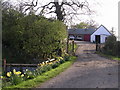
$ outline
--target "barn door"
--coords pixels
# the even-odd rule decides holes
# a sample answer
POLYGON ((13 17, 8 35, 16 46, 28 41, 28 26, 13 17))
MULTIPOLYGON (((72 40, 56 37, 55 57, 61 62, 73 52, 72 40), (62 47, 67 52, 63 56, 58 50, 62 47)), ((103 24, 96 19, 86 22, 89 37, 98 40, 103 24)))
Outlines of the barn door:
POLYGON ((96 43, 100 43, 100 35, 95 35, 95 39, 96 43))
POLYGON ((85 34, 84 37, 84 41, 90 41, 90 35, 89 34, 85 34))

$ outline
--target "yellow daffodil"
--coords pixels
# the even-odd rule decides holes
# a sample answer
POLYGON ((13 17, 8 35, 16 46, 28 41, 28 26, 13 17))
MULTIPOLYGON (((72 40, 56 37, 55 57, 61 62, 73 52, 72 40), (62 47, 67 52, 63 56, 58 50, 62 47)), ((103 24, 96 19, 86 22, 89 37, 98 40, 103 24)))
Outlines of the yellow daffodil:
POLYGON ((40 66, 41 66, 41 62, 40 64, 37 65, 40 66))
POLYGON ((63 60, 62 56, 61 58, 60 56, 59 59, 63 60))
POLYGON ((46 63, 43 62, 42 64, 44 65, 46 63))
POLYGON ((19 75, 22 73, 19 71, 17 72, 16 72, 13 74, 19 75))
POLYGON ((44 66, 42 63, 41 66, 44 66))
POLYGON ((28 69, 25 70, 28 71, 28 69))
POLYGON ((22 74, 21 77, 24 77, 24 74, 22 74))
POLYGON ((16 72, 16 70, 14 68, 13 71, 14 75, 16 72))
POLYGON ((48 63, 51 64, 52 64, 52 62, 48 63))
POLYGON ((48 62, 50 61, 46 61, 46 65, 48 62))
POLYGON ((29 76, 26 77, 29 78, 29 76))
POLYGON ((5 77, 1 76, 0 77, 2 79, 5 77))
POLYGON ((7 72, 7 76, 10 77, 11 76, 11 72, 7 72))

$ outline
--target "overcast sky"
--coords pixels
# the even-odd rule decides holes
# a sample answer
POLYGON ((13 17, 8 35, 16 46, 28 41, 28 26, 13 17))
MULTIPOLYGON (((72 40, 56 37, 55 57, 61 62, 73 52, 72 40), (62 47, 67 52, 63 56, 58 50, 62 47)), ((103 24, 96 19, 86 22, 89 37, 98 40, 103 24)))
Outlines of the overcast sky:
POLYGON ((82 16, 82 19, 85 20, 89 19, 90 20, 95 20, 97 24, 98 23, 100 26, 101 24, 104 25, 108 30, 112 30, 112 26, 114 28, 116 36, 117 34, 118 36, 118 3, 120 0, 88 0, 90 4, 90 8, 95 11, 95 14, 91 16, 82 16))
MULTIPOLYGON (((87 0, 89 3, 90 9, 95 11, 95 14, 91 16, 87 16, 83 15, 79 17, 81 21, 93 20, 100 25, 102 24, 103 25, 109 30, 113 29, 111 28, 114 27, 115 32, 116 36, 118 33, 117 29, 118 31, 118 3, 120 0, 87 0)), ((52 0, 39 0, 42 4, 43 2, 43 4, 48 2, 52 0)), ((16 0, 11 0, 12 2, 16 0)), ((18 0, 21 1, 25 1, 23 0, 18 0)), ((82 1, 84 0, 80 0, 78 1, 82 1)), ((78 23, 80 22, 76 22, 74 23, 78 23)), ((70 0, 66 0, 68 1, 70 0)))
MULTIPOLYGON (((95 7, 98 14, 99 15, 96 15, 92 17, 97 23, 102 24, 107 28, 108 28, 110 31, 113 26, 114 28, 114 29, 116 32, 117 35, 118 33, 117 29, 118 31, 118 3, 120 0, 99 0, 99 1, 100 3, 100 5, 96 5, 95 7)), ((98 1, 98 0, 95 0, 97 1, 98 1)))

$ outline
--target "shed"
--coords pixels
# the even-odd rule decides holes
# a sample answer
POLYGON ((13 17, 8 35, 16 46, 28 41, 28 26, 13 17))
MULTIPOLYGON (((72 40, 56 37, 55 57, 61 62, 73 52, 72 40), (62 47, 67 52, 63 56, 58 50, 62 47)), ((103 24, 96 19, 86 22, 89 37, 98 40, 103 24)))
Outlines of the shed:
POLYGON ((74 36, 76 40, 79 36, 80 37, 83 38, 81 40, 85 41, 96 42, 101 43, 105 43, 107 37, 111 35, 112 35, 105 26, 101 25, 97 28, 93 28, 83 29, 68 29, 68 32, 69 36, 74 36))
POLYGON ((78 37, 81 37, 83 41, 90 41, 90 35, 94 32, 95 32, 96 29, 94 28, 91 28, 87 29, 69 29, 68 32, 69 36, 74 36, 76 40, 78 37))
POLYGON ((112 35, 105 26, 101 25, 102 26, 99 26, 96 30, 91 36, 90 39, 91 37, 90 41, 92 42, 105 43, 106 40, 108 36, 112 35))

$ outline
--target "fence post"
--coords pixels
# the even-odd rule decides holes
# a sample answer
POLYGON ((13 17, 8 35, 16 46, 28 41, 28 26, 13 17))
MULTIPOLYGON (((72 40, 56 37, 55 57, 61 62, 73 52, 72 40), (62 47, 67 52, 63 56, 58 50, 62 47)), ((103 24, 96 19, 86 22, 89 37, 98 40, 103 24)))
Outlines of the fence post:
POLYGON ((69 36, 68 34, 67 41, 67 48, 66 52, 68 53, 69 43, 69 36))
POLYGON ((96 51, 98 51, 98 43, 96 41, 96 51))
POLYGON ((73 47, 72 48, 72 52, 74 56, 74 40, 72 41, 72 45, 73 47))
POLYGON ((20 65, 20 72, 24 73, 23 72, 22 65, 20 65))
POLYGON ((4 74, 6 75, 6 59, 4 59, 4 65, 3 63, 4 67, 3 65, 4 74))

